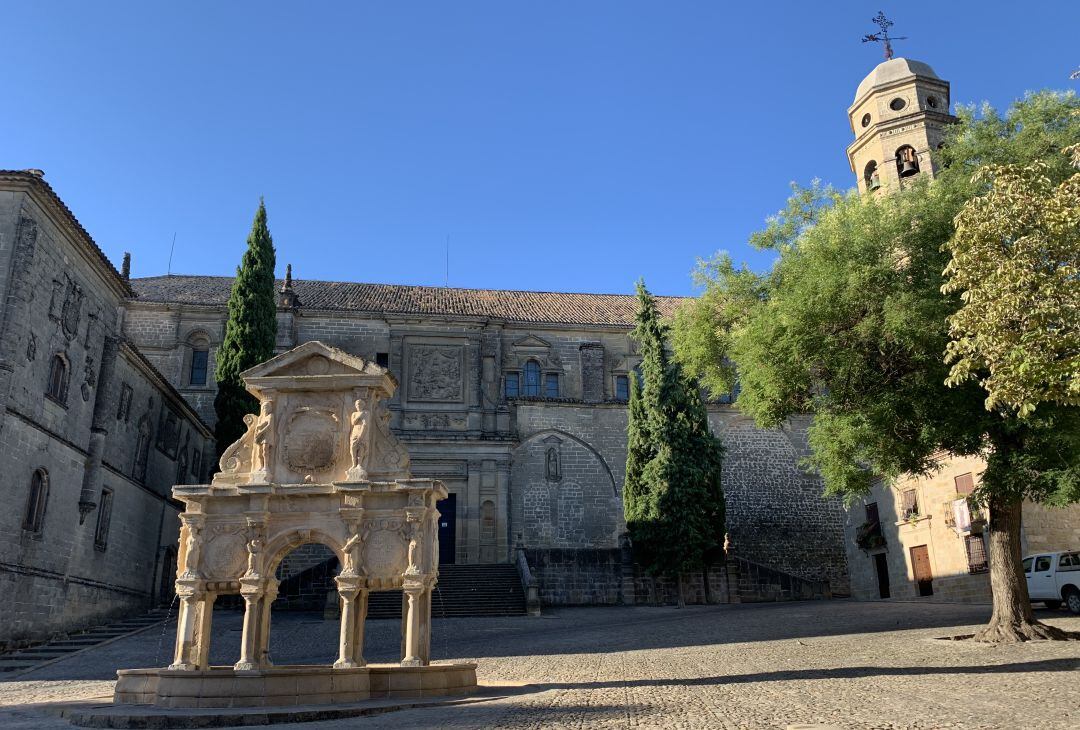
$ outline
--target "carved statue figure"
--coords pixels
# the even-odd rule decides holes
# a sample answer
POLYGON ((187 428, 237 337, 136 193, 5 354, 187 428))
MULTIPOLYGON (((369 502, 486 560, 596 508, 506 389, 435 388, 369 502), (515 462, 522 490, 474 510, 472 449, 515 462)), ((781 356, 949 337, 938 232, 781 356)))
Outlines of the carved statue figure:
POLYGON ((369 432, 371 413, 362 400, 358 399, 354 403, 355 409, 350 417, 351 424, 350 441, 350 452, 352 463, 351 479, 364 480, 368 477, 366 466, 368 458, 370 437, 369 432))
POLYGON ((260 414, 253 433, 252 471, 264 471, 268 468, 270 461, 270 453, 273 443, 272 423, 273 419, 273 399, 268 398, 261 403, 260 414))
POLYGON ((258 564, 258 557, 262 550, 263 546, 263 541, 260 535, 256 533, 247 544, 248 557, 247 574, 253 576, 258 575, 257 562, 258 564))
POLYGON ((198 568, 200 557, 202 540, 200 536, 201 532, 201 526, 193 522, 187 521, 185 525, 187 532, 185 544, 185 550, 184 569, 181 577, 190 578, 197 577, 198 568))
POLYGON ((344 562, 341 574, 352 576, 358 574, 357 568, 362 560, 362 556, 363 546, 370 532, 370 529, 366 529, 361 532, 356 533, 347 541, 343 547, 343 552, 344 562))
POLYGON ((417 561, 421 531, 421 524, 418 522, 411 521, 407 523, 405 532, 409 541, 408 550, 408 566, 406 572, 408 574, 416 574, 420 573, 420 568, 417 561))
POLYGON ((561 479, 558 453, 555 448, 549 448, 546 453, 546 478, 550 481, 557 481, 561 479))

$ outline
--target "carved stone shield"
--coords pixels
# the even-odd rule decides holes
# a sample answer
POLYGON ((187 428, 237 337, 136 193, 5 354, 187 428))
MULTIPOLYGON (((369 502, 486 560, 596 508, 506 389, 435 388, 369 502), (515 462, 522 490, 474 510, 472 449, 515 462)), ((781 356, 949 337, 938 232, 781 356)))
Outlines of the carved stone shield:
POLYGON ((291 413, 286 430, 284 442, 284 457, 289 468, 297 472, 321 472, 331 469, 334 465, 338 451, 339 435, 338 416, 331 411, 322 409, 301 408, 291 413))

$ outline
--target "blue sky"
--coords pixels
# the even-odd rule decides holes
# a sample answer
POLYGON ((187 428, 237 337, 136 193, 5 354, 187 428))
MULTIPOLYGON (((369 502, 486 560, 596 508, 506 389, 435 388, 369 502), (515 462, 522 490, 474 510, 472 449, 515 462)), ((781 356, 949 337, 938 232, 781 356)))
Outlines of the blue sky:
POLYGON ((784 203, 790 182, 819 178, 846 188, 854 183, 843 152, 851 137, 845 112, 859 81, 882 59, 879 46, 858 42, 880 7, 896 21, 897 53, 928 62, 952 84, 954 102, 988 101, 1002 108, 1029 89, 1078 87, 1067 75, 1080 64, 1075 35, 1080 16, 1077 2, 789 2, 473 2, 285 3, 0 2, 5 54, 0 121, 0 167, 40 169, 114 262, 131 250, 135 276, 165 274, 174 233, 173 273, 231 274, 238 263, 259 195, 266 199, 281 274, 290 261, 298 278, 442 285, 449 236, 451 286, 629 293, 640 275, 656 293, 689 294, 694 260, 723 249, 761 269, 770 259, 746 246, 747 236, 784 203))

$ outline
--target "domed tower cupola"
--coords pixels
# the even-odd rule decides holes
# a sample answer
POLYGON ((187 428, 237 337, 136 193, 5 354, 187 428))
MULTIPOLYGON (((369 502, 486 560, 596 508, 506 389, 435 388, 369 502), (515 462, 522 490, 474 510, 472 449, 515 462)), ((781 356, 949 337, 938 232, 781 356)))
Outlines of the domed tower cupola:
POLYGON ((944 140, 945 127, 956 120, 950 113, 950 86, 927 63, 905 58, 892 58, 891 40, 884 33, 867 36, 865 40, 883 40, 886 48, 886 60, 865 77, 859 85, 848 114, 855 141, 846 149, 852 172, 856 174, 860 192, 898 190, 903 180, 923 175, 933 176, 938 168, 933 156, 944 140))

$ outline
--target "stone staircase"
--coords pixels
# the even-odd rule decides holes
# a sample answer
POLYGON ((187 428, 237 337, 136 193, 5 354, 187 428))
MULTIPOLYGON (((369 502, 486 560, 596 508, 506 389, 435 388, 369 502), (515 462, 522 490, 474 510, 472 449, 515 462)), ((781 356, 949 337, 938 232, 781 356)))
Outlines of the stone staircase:
MULTIPOLYGON (((517 569, 513 564, 488 564, 484 565, 441 565, 436 589, 432 595, 432 617, 514 616, 526 615, 526 598, 517 569)), ((401 618, 402 591, 389 591, 369 594, 368 618, 401 618)))
POLYGON ((43 663, 60 658, 77 651, 98 645, 110 640, 138 632, 165 621, 169 613, 167 609, 162 608, 153 610, 143 615, 117 621, 16 651, 0 654, 0 680, 5 674, 22 672, 43 663))
POLYGON ((737 596, 741 603, 825 599, 832 598, 828 581, 815 581, 802 578, 732 555, 729 560, 734 562, 738 570, 737 596))

